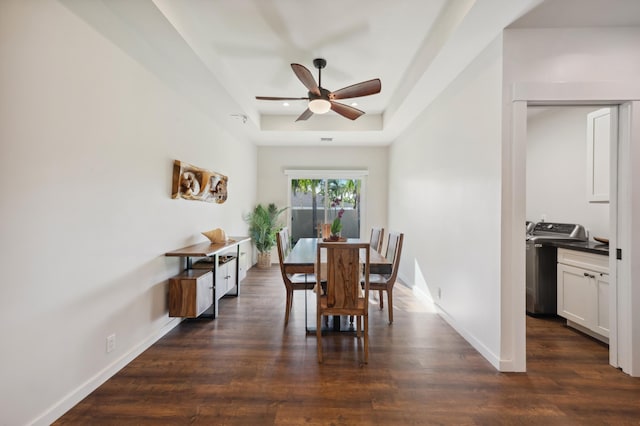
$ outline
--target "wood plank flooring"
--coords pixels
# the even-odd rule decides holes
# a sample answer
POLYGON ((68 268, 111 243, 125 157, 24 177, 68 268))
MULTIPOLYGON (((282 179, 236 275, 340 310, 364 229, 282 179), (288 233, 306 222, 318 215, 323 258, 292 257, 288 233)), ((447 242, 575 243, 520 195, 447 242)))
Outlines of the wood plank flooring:
MULTIPOLYGON (((294 308, 288 327, 284 328, 285 292, 277 266, 267 271, 251 269, 243 284, 241 298, 224 298, 220 304, 220 317, 213 321, 187 321, 182 323, 58 420, 59 425, 476 425, 615 425, 640 424, 640 379, 630 377, 608 365, 608 347, 564 327, 559 321, 527 318, 527 336, 528 370, 527 374, 499 373, 432 310, 416 300, 408 289, 397 285, 394 294, 394 324, 387 325, 387 310, 370 309, 370 356, 368 365, 361 365, 362 347, 354 337, 330 335, 323 338, 325 363, 317 364, 315 336, 304 333, 304 292, 295 292, 294 308)), ((316 302, 309 292, 309 306, 316 302)))

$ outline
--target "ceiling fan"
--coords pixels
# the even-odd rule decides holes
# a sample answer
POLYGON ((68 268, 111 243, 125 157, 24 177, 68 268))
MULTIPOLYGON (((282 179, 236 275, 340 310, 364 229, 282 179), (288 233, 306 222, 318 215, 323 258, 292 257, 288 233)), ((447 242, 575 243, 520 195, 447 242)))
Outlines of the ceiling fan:
POLYGON ((326 65, 326 60, 321 58, 313 59, 313 64, 318 70, 318 84, 314 79, 310 71, 302 65, 293 62, 291 66, 295 74, 308 90, 308 97, 277 97, 255 96, 259 100, 275 100, 279 101, 294 100, 309 100, 308 107, 295 121, 306 120, 314 114, 323 114, 331 110, 349 119, 354 120, 366 113, 365 112, 351 106, 336 102, 336 100, 367 96, 379 93, 381 90, 381 83, 380 79, 373 79, 348 86, 333 92, 326 89, 321 86, 321 71, 326 65))

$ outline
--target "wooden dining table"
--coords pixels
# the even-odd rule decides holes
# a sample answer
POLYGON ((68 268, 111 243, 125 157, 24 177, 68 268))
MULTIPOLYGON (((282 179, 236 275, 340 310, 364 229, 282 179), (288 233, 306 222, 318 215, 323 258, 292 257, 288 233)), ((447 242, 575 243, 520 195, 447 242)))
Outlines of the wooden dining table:
MULTIPOLYGON (((314 238, 300 238, 292 249, 283 262, 286 273, 314 273, 314 265, 316 260, 317 250, 317 243, 322 239, 314 238)), ((392 262, 379 253, 375 250, 370 248, 370 272, 378 274, 391 274, 392 270, 392 262)), ((366 240, 350 238, 345 242, 352 243, 356 243, 369 242, 366 240)))
MULTIPOLYGON (((300 273, 305 274, 314 274, 317 251, 317 243, 323 239, 313 238, 301 238, 296 243, 283 262, 285 273, 290 274, 300 273)), ((374 249, 370 248, 370 273, 381 274, 391 274, 392 270, 392 262, 379 253, 374 249)), ((334 318, 334 322, 333 331, 353 331, 353 327, 341 327, 339 318, 334 318)), ((307 292, 305 289, 305 326, 307 333, 315 333, 315 328, 309 327, 307 316, 307 292)), ((349 238, 346 242, 353 243, 369 242, 366 240, 349 238)))

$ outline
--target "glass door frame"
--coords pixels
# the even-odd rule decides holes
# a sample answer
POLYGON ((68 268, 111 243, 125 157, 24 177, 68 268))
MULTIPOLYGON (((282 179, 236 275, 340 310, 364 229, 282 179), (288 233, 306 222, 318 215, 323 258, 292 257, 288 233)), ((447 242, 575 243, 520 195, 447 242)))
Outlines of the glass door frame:
MULTIPOLYGON (((364 238, 363 231, 366 226, 367 197, 366 196, 368 170, 318 170, 312 169, 308 170, 300 169, 288 169, 283 171, 287 177, 287 206, 291 207, 292 202, 291 195, 291 190, 292 180, 301 179, 315 179, 320 180, 343 179, 356 179, 361 181, 360 194, 360 238, 364 238)), ((287 217, 287 226, 292 230, 292 208, 286 209, 287 217)))

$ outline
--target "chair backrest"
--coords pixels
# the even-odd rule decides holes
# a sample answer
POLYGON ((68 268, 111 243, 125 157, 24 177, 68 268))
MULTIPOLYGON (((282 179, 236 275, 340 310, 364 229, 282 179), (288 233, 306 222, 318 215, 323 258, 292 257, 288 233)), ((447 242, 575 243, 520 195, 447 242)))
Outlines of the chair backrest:
POLYGON ((356 310, 359 306, 357 301, 363 297, 368 301, 370 260, 369 243, 318 243, 316 264, 318 269, 322 269, 321 265, 326 261, 326 274, 321 274, 326 276, 326 287, 325 291, 327 302, 327 307, 331 309, 356 310), (362 291, 361 282, 362 272, 365 278, 364 295, 362 291), (362 271, 360 267, 362 263, 364 267, 362 271))
POLYGON ((279 263, 281 272, 286 286, 288 283, 288 278, 285 271, 284 264, 284 260, 288 253, 286 253, 287 245, 289 245, 288 240, 287 230, 288 229, 284 228, 278 232, 276 236, 277 249, 278 253, 279 263))
POLYGON ((375 227, 371 229, 370 246, 373 249, 378 252, 381 252, 383 239, 384 237, 384 228, 375 228, 375 227))
POLYGON ((291 249, 291 242, 287 227, 283 227, 278 233, 278 237, 280 238, 280 242, 282 247, 282 254, 283 252, 285 258, 290 253, 291 249))
POLYGON ((397 276, 402 249, 404 234, 402 233, 394 233, 390 232, 388 235, 388 240, 387 249, 385 257, 392 262, 392 273, 391 280, 395 280, 396 276, 397 276))

